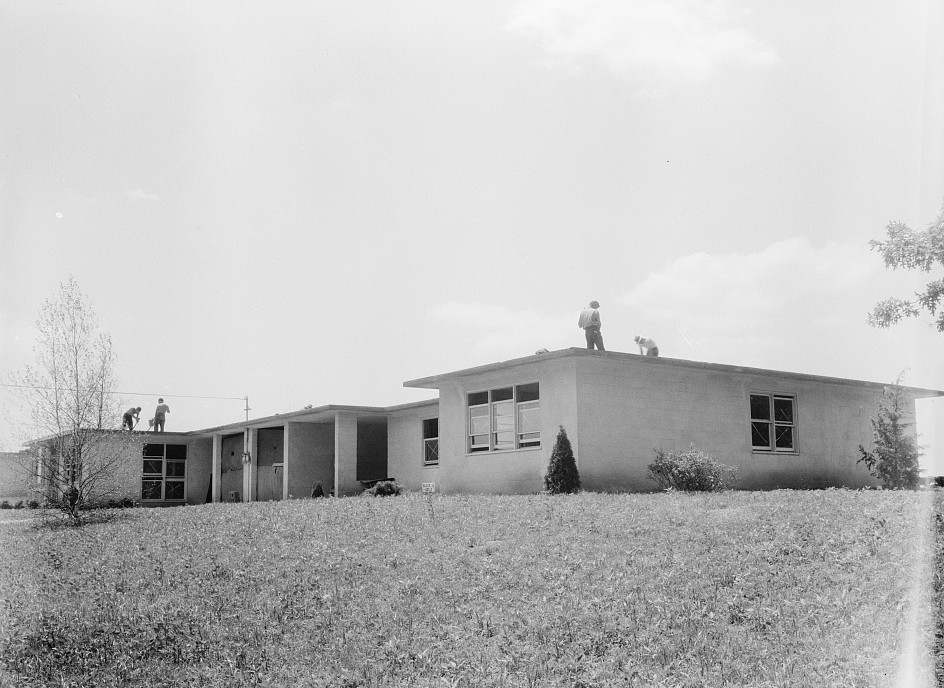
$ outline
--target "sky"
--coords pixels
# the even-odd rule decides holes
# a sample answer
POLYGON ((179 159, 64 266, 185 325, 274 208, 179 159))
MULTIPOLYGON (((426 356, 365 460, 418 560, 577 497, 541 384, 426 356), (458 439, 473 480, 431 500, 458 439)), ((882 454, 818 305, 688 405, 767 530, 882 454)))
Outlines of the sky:
MULTIPOLYGON (((887 270, 869 246, 893 220, 924 230, 944 203, 944 10, 929 0, 750 2, 743 0, 555 0, 243 2, 0 1, 0 375, 5 379, 31 361, 38 310, 70 276, 75 278, 114 341, 122 398, 149 411, 163 395, 171 408, 167 430, 192 430, 243 420, 246 396, 254 418, 326 404, 388 405, 430 398, 430 391, 403 388, 403 381, 585 343, 575 317, 591 298, 599 301, 608 349, 634 352, 637 333, 656 339, 663 356, 856 379, 944 389, 943 337, 924 316, 881 331, 865 323, 873 303, 890 295, 909 296, 936 275, 887 270)), ((944 475, 944 403, 919 406, 919 430, 930 470, 944 475)), ((9 447, 19 422, 10 387, 0 387, 0 442, 9 447)))

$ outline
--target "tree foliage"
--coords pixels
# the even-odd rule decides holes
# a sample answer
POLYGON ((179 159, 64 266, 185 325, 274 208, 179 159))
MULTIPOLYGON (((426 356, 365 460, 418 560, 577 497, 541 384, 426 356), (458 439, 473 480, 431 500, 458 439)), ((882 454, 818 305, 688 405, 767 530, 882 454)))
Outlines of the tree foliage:
MULTIPOLYGON (((944 205, 941 212, 925 231, 915 232, 901 222, 893 222, 886 226, 887 240, 883 241, 873 240, 869 242, 871 249, 880 252, 883 256, 886 267, 930 272, 939 265, 944 267, 944 205)), ((897 323, 907 317, 916 317, 925 309, 934 318, 937 330, 944 333, 944 309, 941 304, 944 299, 944 278, 930 281, 923 292, 915 293, 915 298, 910 300, 894 297, 883 300, 874 307, 868 318, 869 325, 885 328, 897 323)))
POLYGON ((873 451, 867 451, 861 444, 859 448, 861 456, 856 463, 864 463, 872 475, 882 481, 885 488, 892 489, 918 489, 920 482, 919 459, 921 453, 914 436, 906 431, 912 424, 907 422, 904 395, 900 375, 895 383, 885 389, 879 402, 878 417, 871 420, 873 431, 873 451))
POLYGON ((580 478, 570 441, 563 426, 560 427, 552 452, 544 482, 546 491, 552 494, 569 493, 576 493, 580 491, 580 478))
POLYGON ((74 279, 60 284, 56 297, 45 300, 36 323, 37 338, 33 349, 34 359, 14 380, 28 415, 28 447, 22 467, 29 489, 39 494, 44 502, 61 509, 77 519, 80 510, 120 496, 121 487, 127 484, 128 456, 139 455, 143 442, 133 434, 115 430, 122 411, 116 391, 115 356, 109 335, 101 330, 94 310, 74 279))

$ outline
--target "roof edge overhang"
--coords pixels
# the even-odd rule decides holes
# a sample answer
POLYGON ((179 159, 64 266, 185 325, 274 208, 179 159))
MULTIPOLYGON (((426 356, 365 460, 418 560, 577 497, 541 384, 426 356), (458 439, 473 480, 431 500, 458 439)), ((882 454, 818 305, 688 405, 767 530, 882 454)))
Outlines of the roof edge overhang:
POLYGON ((330 404, 279 414, 221 425, 193 431, 186 434, 197 436, 202 436, 241 431, 247 428, 255 428, 266 427, 292 421, 324 422, 334 413, 351 412, 366 416, 384 416, 391 412, 416 408, 438 404, 438 398, 384 407, 376 406, 342 405, 330 404))
MULTIPOLYGON (((703 362, 665 357, 648 357, 633 353, 607 351, 601 352, 576 347, 532 355, 403 382, 404 387, 438 389, 447 381, 475 376, 522 365, 564 358, 576 358, 587 357, 630 362, 643 365, 662 365, 720 372, 730 374, 749 375, 778 376, 800 381, 806 381, 831 384, 863 386, 882 390, 892 384, 868 381, 733 365, 703 362)), ((944 397, 944 390, 938 390, 901 385, 903 389, 916 398, 944 397)))

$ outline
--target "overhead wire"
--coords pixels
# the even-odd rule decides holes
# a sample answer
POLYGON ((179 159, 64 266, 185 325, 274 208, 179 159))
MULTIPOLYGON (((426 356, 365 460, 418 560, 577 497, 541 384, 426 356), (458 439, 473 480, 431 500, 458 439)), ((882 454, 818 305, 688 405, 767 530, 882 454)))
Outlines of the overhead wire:
MULTIPOLYGON (((175 394, 163 393, 136 392, 113 390, 109 390, 109 393, 116 394, 173 398, 211 399, 220 400, 237 400, 242 401, 246 399, 246 396, 239 397, 175 394)), ((57 387, 36 385, 28 385, 8 383, 0 383, 0 386, 13 388, 53 390, 57 387)), ((74 388, 60 387, 61 391, 97 392, 97 389, 83 389, 75 390, 74 388)))

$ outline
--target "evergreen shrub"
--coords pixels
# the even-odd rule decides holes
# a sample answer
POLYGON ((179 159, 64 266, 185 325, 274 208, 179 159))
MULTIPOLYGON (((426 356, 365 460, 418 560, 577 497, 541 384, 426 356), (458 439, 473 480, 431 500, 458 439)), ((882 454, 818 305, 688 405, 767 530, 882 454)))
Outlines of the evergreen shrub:
POLYGON ((550 459, 547 472, 544 479, 545 490, 550 494, 573 493, 579 492, 581 488, 580 478, 572 448, 564 427, 560 426, 559 432, 550 459))
POLYGON ((921 483, 919 461, 921 453, 914 436, 907 430, 913 423, 907 422, 908 411, 900 376, 895 383, 885 389, 879 402, 878 417, 871 420, 873 431, 873 451, 867 451, 864 446, 859 445, 860 457, 856 463, 863 463, 874 477, 880 480, 886 489, 902 489, 917 490, 921 483))

